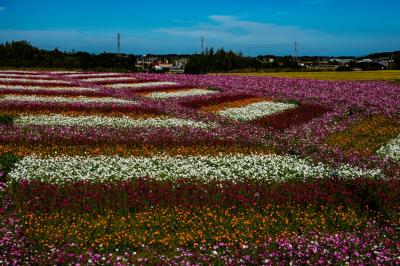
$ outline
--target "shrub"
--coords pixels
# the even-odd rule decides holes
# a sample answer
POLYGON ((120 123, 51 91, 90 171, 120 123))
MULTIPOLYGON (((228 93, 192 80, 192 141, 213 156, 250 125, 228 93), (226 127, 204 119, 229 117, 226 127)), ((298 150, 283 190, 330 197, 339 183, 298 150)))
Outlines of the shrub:
POLYGON ((7 115, 0 115, 0 125, 12 125, 14 121, 15 117, 16 116, 5 114, 7 115))
POLYGON ((221 88, 215 87, 208 87, 208 90, 216 91, 220 92, 221 90, 221 88))
POLYGON ((18 161, 20 158, 15 155, 11 153, 5 153, 0 156, 0 180, 4 179, 4 178, 8 172, 10 172, 14 166, 18 161))

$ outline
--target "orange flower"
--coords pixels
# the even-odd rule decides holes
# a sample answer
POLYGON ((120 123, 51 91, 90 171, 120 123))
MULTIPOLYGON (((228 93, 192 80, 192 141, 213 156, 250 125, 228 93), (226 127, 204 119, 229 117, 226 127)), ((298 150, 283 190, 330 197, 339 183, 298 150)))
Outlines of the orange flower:
POLYGON ((364 119, 353 125, 349 126, 346 130, 328 137, 326 142, 331 145, 335 145, 346 150, 354 150, 364 154, 372 154, 391 139, 400 134, 400 123, 384 116, 373 116, 368 118, 364 119))
POLYGON ((271 101, 271 100, 263 98, 255 97, 251 98, 246 98, 244 99, 227 102, 217 104, 213 105, 207 105, 200 108, 201 111, 208 112, 217 112, 224 109, 229 108, 235 108, 248 105, 254 103, 266 101, 271 101))

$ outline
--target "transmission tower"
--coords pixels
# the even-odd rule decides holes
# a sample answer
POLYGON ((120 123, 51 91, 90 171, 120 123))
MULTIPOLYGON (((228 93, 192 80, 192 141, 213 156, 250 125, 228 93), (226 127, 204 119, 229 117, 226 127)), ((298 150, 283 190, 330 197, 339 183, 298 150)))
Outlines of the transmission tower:
POLYGON ((118 31, 117 36, 117 51, 119 55, 120 53, 120 34, 118 31))
POLYGON ((203 55, 204 51, 204 38, 205 37, 201 36, 201 52, 203 55))
POLYGON ((298 64, 298 49, 299 51, 298 46, 297 40, 294 44, 294 52, 295 60, 298 64))

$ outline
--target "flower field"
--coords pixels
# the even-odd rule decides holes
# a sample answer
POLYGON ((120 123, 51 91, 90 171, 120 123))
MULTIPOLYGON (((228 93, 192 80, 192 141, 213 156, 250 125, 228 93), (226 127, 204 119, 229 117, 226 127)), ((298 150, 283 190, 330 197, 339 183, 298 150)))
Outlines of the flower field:
POLYGON ((324 81, 247 76, 135 74, 120 73, 20 71, 0 71, 0 265, 131 265, 201 265, 205 264, 228 265, 344 264, 359 265, 400 264, 400 86, 384 81, 324 81))
POLYGON ((277 72, 265 73, 259 72, 241 73, 232 73, 233 75, 237 75, 266 76, 272 77, 301 78, 307 79, 328 80, 394 80, 398 81, 400 78, 400 70, 380 70, 378 71, 320 71, 298 72, 277 72))

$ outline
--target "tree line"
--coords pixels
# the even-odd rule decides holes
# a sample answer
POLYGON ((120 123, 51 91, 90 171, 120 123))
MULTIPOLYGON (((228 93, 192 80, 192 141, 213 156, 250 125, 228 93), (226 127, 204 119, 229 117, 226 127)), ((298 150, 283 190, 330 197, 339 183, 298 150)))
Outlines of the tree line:
POLYGON ((185 68, 185 73, 191 73, 196 74, 216 72, 224 72, 244 70, 249 70, 258 71, 264 69, 278 68, 285 69, 298 69, 299 67, 294 57, 288 56, 283 57, 269 56, 265 56, 251 57, 245 56, 241 53, 236 53, 232 51, 226 51, 222 48, 216 51, 212 48, 205 50, 203 53, 194 55, 190 58, 188 63, 185 68), (270 63, 262 60, 267 57, 270 58, 274 58, 274 62, 270 63))
POLYGON ((112 53, 101 53, 97 55, 84 52, 64 52, 57 49, 49 51, 33 47, 28 41, 13 41, 0 44, 0 67, 9 67, 18 68, 22 67, 27 68, 44 68, 77 69, 99 71, 136 71, 135 65, 137 57, 133 55, 120 55, 112 53))
MULTIPOLYGON (((67 69, 73 69, 89 71, 100 71, 131 72, 140 71, 135 66, 140 56, 123 54, 107 53, 93 54, 86 52, 67 52, 56 49, 49 51, 32 46, 28 41, 14 41, 0 44, 0 67, 20 68, 67 69)), ((181 58, 188 58, 189 60, 185 67, 185 73, 202 74, 202 73, 225 72, 282 71, 306 70, 299 65, 299 61, 310 62, 319 62, 319 57, 313 56, 305 56, 297 58, 290 56, 261 55, 256 57, 245 56, 241 53, 236 53, 232 51, 226 51, 222 48, 215 51, 212 47, 200 54, 188 55, 152 55, 150 57, 168 59, 169 63, 172 59, 181 58)), ((390 69, 400 69, 400 51, 395 52, 370 54, 364 58, 376 59, 385 57, 393 60, 390 69)), ((360 68, 365 70, 383 68, 377 62, 367 63, 357 63, 357 58, 353 57, 351 62, 346 66, 339 67, 335 70, 351 70, 354 68, 360 68)), ((151 66, 146 71, 152 71, 151 66)))

